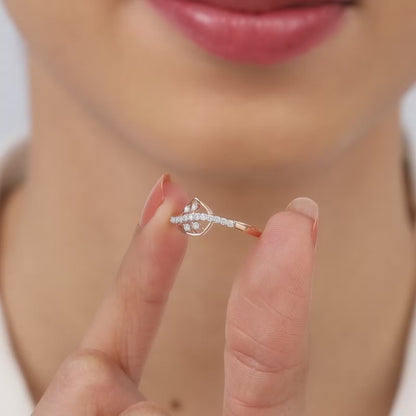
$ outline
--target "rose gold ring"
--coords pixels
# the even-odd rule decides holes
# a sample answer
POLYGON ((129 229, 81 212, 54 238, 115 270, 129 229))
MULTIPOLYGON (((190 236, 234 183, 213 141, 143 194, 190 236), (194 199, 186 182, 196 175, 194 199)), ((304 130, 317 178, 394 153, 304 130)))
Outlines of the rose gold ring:
POLYGON ((183 212, 178 216, 173 216, 170 218, 170 222, 177 225, 180 230, 185 233, 192 236, 201 236, 207 233, 214 223, 239 230, 254 236, 259 237, 262 232, 255 227, 246 223, 214 215, 213 211, 204 203, 195 196, 184 208, 183 212))

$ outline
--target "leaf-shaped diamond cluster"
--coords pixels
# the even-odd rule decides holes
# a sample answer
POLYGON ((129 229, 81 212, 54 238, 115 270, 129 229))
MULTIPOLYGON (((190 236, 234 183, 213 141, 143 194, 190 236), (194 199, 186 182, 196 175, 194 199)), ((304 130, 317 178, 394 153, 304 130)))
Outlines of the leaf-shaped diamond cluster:
POLYGON ((209 223, 215 223, 226 226, 231 228, 235 226, 235 221, 233 220, 218 216, 208 213, 201 212, 197 212, 201 205, 198 199, 194 198, 189 204, 184 207, 183 213, 179 216, 173 216, 170 218, 170 222, 175 224, 179 224, 183 229, 187 233, 199 233, 200 230, 204 228, 200 221, 203 221, 209 223))

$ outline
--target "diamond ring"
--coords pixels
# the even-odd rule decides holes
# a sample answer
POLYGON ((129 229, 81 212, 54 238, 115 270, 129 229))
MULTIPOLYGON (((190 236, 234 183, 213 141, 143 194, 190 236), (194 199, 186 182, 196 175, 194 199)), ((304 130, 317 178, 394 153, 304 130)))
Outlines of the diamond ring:
POLYGON ((177 224, 180 230, 185 233, 192 236, 201 236, 207 233, 214 223, 242 231, 254 236, 259 237, 262 232, 253 226, 240 221, 238 221, 215 215, 211 209, 197 197, 194 197, 184 208, 183 212, 178 216, 171 216, 170 223, 177 224))

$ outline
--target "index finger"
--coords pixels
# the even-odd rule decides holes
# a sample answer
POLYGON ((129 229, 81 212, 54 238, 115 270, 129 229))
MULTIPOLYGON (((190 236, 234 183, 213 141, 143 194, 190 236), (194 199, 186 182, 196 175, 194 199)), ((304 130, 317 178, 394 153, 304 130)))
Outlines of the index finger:
POLYGON ((137 227, 121 265, 117 276, 104 300, 100 306, 89 329, 81 342, 81 348, 97 349, 105 353, 117 362, 134 382, 140 379, 144 364, 157 331, 166 302, 176 274, 184 256, 187 244, 187 235, 180 232, 169 221, 170 216, 180 211, 188 200, 188 196, 179 185, 170 180, 170 175, 166 174, 161 177, 152 190, 143 211, 141 224, 137 227))

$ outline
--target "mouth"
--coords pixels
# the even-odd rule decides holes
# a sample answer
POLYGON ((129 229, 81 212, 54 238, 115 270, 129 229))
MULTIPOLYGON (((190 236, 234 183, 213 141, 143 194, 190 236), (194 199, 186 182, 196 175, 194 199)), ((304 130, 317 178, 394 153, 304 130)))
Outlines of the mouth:
POLYGON ((354 2, 351 0, 188 0, 193 3, 205 4, 232 11, 237 11, 256 14, 270 12, 283 9, 309 7, 314 6, 318 6, 329 3, 332 4, 348 5, 354 2))
POLYGON ((336 33, 342 22, 347 10, 356 5, 356 1, 344 0, 148 0, 155 10, 163 16, 167 22, 189 40, 210 54, 231 61, 253 63, 263 65, 271 65, 280 63, 306 53, 336 33))

